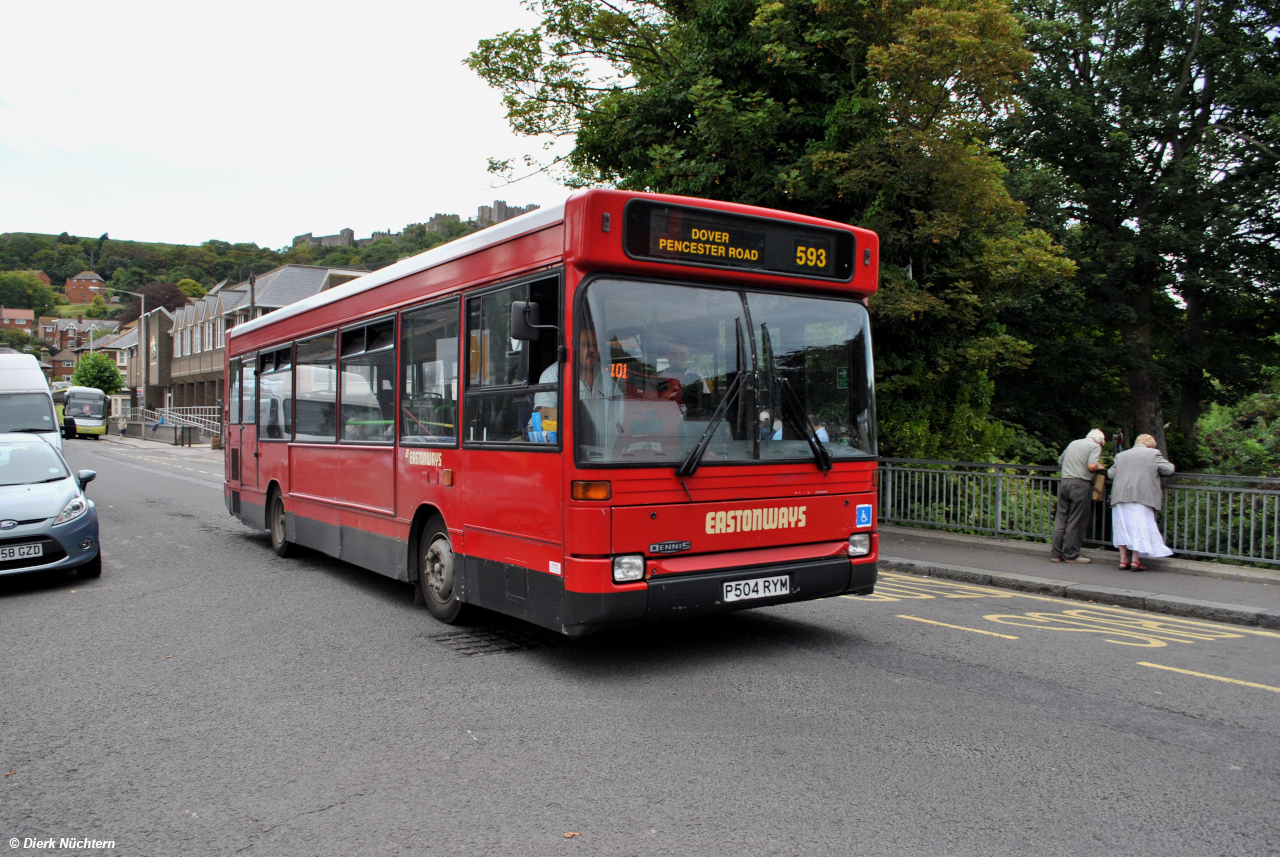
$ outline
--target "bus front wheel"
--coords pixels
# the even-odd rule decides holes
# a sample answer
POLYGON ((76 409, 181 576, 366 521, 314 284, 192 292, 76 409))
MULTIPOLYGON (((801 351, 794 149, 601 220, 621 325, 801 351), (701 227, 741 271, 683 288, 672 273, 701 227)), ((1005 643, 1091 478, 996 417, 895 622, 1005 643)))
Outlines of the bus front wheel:
POLYGON ((447 531, 442 520, 435 516, 427 524, 419 541, 418 578, 415 587, 415 600, 424 604, 435 618, 447 624, 453 624, 463 619, 465 606, 457 595, 455 557, 447 531))
POLYGON ((285 512, 282 495, 278 492, 272 493, 268 513, 268 526, 273 551, 280 557, 290 557, 294 552, 294 545, 286 539, 285 512))

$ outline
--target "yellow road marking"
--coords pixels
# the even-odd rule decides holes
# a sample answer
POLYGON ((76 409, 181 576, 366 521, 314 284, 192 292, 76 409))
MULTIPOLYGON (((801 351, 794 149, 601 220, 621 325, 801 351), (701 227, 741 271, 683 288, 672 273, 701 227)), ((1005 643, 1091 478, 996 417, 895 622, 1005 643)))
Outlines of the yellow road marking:
POLYGON ((1170 642, 1190 644, 1199 641, 1210 641, 1224 639, 1240 639, 1243 635, 1219 626, 1190 626, 1175 624, 1140 613, 1123 615, 1100 611, 1090 608, 1080 608, 1054 613, 1029 613, 1020 616, 993 614, 983 617, 997 623, 1045 630, 1104 634, 1108 635, 1107 642, 1123 645, 1156 648, 1165 647, 1170 642))
MULTIPOLYGON (((869 596, 839 596, 857 601, 931 600, 939 597, 932 590, 960 593, 961 598, 989 598, 996 599, 1019 598, 1045 602, 1060 605, 1066 600, 1062 597, 1044 596, 1016 591, 948 581, 940 578, 924 578, 902 573, 881 572, 876 594, 869 596), (899 596, 892 594, 899 588, 912 594, 899 596)), ((1134 617, 1146 617, 1144 621, 1160 623, 1165 630, 1182 629, 1196 633, 1207 632, 1217 635, 1223 624, 1151 613, 1107 605, 1091 604, 1087 609, 1101 617, 1124 623, 1132 621, 1134 617), (1160 619, 1150 619, 1155 615, 1159 615, 1160 619)), ((1280 633, 1249 627, 1231 625, 1231 636, 1246 635, 1280 639, 1280 633)), ((1030 617, 1051 614, 1026 614, 1030 617)), ((1064 611, 1065 616, 1077 611, 1064 611)))
POLYGON ((999 633, 950 624, 908 615, 899 614, 898 618, 902 618, 929 624, 991 636, 1002 638, 1002 639, 1015 640, 1019 639, 1018 637, 999 633))
POLYGON ((1280 688, 1258 683, 1250 682, 1232 678, 1203 673, 1146 662, 1137 662, 1139 665, 1223 682, 1280 693, 1280 688))

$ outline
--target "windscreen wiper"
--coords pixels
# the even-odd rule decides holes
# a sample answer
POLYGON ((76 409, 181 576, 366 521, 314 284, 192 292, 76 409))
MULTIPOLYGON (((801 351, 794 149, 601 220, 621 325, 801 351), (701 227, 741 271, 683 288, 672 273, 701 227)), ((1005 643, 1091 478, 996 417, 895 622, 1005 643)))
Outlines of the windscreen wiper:
POLYGON ((675 472, 678 477, 689 477, 697 470, 715 431, 726 415, 730 403, 739 393, 745 382, 746 371, 740 370, 730 385, 725 395, 710 420, 698 442, 675 472))
POLYGON ((808 422, 800 402, 786 377, 778 377, 778 386, 782 393, 782 417, 794 433, 806 439, 819 469, 825 472, 834 468, 827 450, 816 440, 816 433, 808 422))
POLYGON ((48 433, 57 431, 57 428, 43 427, 30 427, 28 428, 19 428, 5 429, 4 432, 17 433, 48 433))

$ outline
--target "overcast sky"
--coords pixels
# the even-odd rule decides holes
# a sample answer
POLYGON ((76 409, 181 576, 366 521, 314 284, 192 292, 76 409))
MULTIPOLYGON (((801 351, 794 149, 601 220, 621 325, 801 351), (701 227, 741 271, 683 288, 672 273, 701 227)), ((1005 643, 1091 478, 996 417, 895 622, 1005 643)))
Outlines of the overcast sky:
POLYGON ((541 176, 504 187, 486 171, 487 157, 510 157, 536 151, 537 143, 510 133, 499 96, 461 63, 479 39, 536 22, 515 0, 429 0, 364 3, 140 2, 3 3, 4 43, 0 48, 0 232, 21 231, 193 244, 215 239, 284 248, 297 233, 332 234, 349 225, 359 237, 429 219, 437 211, 475 217, 476 207, 502 198, 512 205, 556 203, 568 195, 563 187, 541 176))

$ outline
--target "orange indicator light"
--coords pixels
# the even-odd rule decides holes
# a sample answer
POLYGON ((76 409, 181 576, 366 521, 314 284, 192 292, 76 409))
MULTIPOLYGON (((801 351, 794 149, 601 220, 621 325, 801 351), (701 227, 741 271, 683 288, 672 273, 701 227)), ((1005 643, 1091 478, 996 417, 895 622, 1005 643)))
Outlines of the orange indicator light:
POLYGON ((573 481, 571 485, 571 497, 575 500, 609 500, 611 496, 611 483, 607 481, 573 481))

